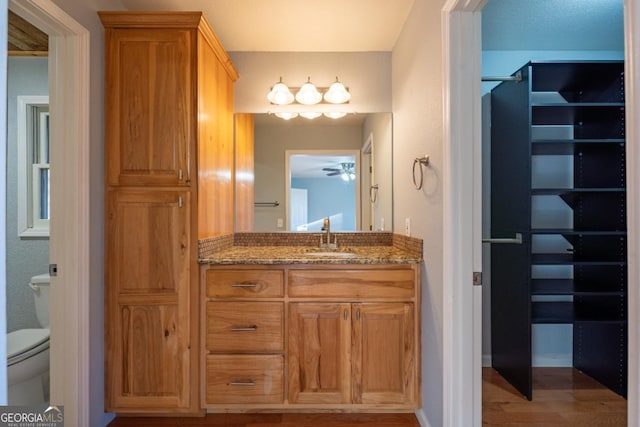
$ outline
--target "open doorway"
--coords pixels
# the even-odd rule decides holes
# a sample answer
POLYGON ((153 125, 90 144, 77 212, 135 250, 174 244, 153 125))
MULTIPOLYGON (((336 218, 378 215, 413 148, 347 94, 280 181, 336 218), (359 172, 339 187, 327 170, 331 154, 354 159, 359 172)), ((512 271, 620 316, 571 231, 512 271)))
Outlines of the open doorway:
POLYGON ((89 294, 89 246, 89 44, 89 32, 50 0, 9 0, 8 5, 11 10, 49 35, 49 84, 51 163, 50 187, 52 191, 51 198, 50 251, 54 258, 49 262, 57 265, 57 275, 51 277, 50 308, 50 370, 51 404, 64 405, 66 425, 90 425, 89 416, 92 404, 88 404, 90 370, 89 366, 90 332, 89 312, 91 305, 89 294))
POLYGON ((548 375, 574 367, 589 374, 622 395, 626 396, 626 309, 615 310, 607 317, 601 304, 626 305, 626 246, 624 196, 623 188, 614 196, 617 224, 606 224, 606 217, 588 212, 590 202, 599 212, 614 200, 610 189, 603 196, 603 183, 594 178, 588 179, 589 167, 583 162, 604 163, 613 155, 617 187, 624 187, 624 142, 624 128, 616 134, 603 135, 598 121, 611 110, 618 115, 614 120, 624 124, 623 67, 624 49, 622 0, 593 4, 588 8, 576 8, 572 1, 556 4, 537 4, 530 11, 511 0, 490 0, 483 10, 483 76, 505 76, 504 82, 483 82, 483 153, 493 155, 483 157, 483 198, 484 236, 496 237, 518 223, 524 239, 488 239, 483 248, 483 366, 495 368, 529 400, 533 397, 532 384, 541 368, 560 368, 543 371, 548 375), (606 267, 591 248, 585 257, 587 246, 602 246, 614 241, 620 251, 615 264, 608 253, 606 267), (532 103, 530 119, 516 120, 514 110, 521 95, 525 104, 532 103), (602 339, 608 340, 619 333, 615 352, 608 357, 598 336, 604 327, 602 339), (615 103, 601 93, 609 84, 608 75, 618 81, 615 103), (515 289, 520 290, 521 307, 517 309, 515 289), (605 278, 597 280, 598 272, 606 269, 605 278), (586 182, 597 188, 585 191, 586 182), (585 216, 595 217, 586 224, 585 216), (597 299, 599 310, 592 310, 597 299), (491 276, 496 280, 491 291, 491 276), (500 119, 509 116, 508 124, 500 119), (521 325, 517 334, 512 328, 521 325), (515 191, 518 181, 523 187, 515 191), (572 117, 559 117, 568 112, 572 117))
POLYGON ((285 150, 285 162, 287 174, 286 205, 286 226, 288 231, 320 231, 323 225, 323 218, 329 217, 332 231, 355 231, 360 229, 361 218, 360 183, 361 178, 360 167, 360 150, 285 150))
MULTIPOLYGON (((480 13, 486 2, 449 1, 444 8, 443 36, 445 41, 445 120, 448 125, 444 133, 445 149, 452 157, 446 161, 450 187, 445 198, 445 215, 451 215, 450 221, 445 222, 445 245, 448 249, 445 254, 445 301, 450 301, 453 310, 445 316, 445 336, 448 331, 462 332, 463 340, 452 339, 444 343, 444 360, 451 360, 445 367, 445 425, 465 426, 480 425, 481 415, 480 406, 481 386, 480 382, 481 330, 478 325, 481 321, 480 311, 481 298, 477 288, 470 291, 468 279, 473 271, 481 271, 481 256, 480 197, 480 97, 480 13), (463 380, 468 374, 473 377, 473 387, 463 380), (468 241, 473 241, 473 251, 468 248, 468 241), (460 413, 459 408, 467 408, 460 413)), ((636 250, 638 233, 637 198, 637 123, 627 119, 627 150, 628 202, 629 246, 631 251, 636 250)), ((637 315, 638 293, 633 285, 629 290, 629 397, 628 401, 629 425, 638 426, 638 404, 637 315)), ((637 39, 637 10, 625 3, 625 38, 630 41, 637 39)), ((628 78, 626 89, 626 115, 633 118, 639 96, 633 78, 628 78)), ((625 51, 625 75, 636 76, 635 61, 636 52, 627 45, 625 51)), ((638 276, 636 260, 632 257, 628 258, 629 271, 629 283, 636 283, 638 276)))

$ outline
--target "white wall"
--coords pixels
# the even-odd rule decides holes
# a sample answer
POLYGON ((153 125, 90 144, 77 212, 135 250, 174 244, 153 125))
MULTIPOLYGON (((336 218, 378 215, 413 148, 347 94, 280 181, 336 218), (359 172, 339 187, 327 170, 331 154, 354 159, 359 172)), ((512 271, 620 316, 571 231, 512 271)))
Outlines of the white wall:
POLYGON ((35 315, 34 293, 28 285, 31 276, 48 272, 49 256, 49 238, 19 238, 17 231, 17 209, 18 199, 17 184, 18 180, 17 153, 17 97, 25 95, 48 95, 48 59, 44 57, 12 57, 8 57, 7 82, 7 196, 7 209, 6 216, 7 237, 6 241, 7 259, 7 332, 19 329, 40 327, 35 315))
POLYGON ((352 97, 348 105, 350 111, 359 113, 372 112, 391 112, 391 54, 387 52, 343 52, 335 53, 313 52, 229 52, 230 57, 240 76, 235 85, 235 112, 258 113, 267 113, 272 108, 266 98, 268 92, 281 76, 284 82, 291 87, 298 87, 305 83, 309 77, 316 86, 327 87, 334 82, 336 77, 348 87, 352 97))
POLYGON ((441 426, 443 421, 443 355, 442 351, 443 335, 443 233, 443 184, 441 179, 443 160, 442 132, 443 128, 441 11, 445 0, 416 0, 392 54, 392 85, 394 164, 394 230, 404 230, 405 218, 410 218, 412 235, 424 240, 424 261, 422 284, 422 360, 423 415, 432 427, 441 426), (425 172, 425 183, 422 190, 416 190, 412 182, 411 171, 414 158, 430 155, 431 165, 425 172))

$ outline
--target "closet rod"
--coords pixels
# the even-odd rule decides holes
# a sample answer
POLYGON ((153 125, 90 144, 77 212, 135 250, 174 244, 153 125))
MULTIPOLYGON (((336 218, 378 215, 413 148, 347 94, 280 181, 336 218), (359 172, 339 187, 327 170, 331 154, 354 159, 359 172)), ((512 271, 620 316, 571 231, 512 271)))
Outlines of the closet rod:
POLYGON ((521 82, 522 80, 522 75, 521 71, 518 71, 515 75, 511 76, 489 76, 483 77, 480 79, 484 82, 495 82, 510 81, 521 82))

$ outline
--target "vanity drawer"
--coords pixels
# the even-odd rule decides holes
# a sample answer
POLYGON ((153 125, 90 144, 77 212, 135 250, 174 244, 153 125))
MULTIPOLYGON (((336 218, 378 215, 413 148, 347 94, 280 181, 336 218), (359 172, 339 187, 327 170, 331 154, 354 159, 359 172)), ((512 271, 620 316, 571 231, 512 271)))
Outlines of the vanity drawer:
POLYGON ((229 404, 238 403, 242 404, 267 403, 283 403, 284 393, 284 355, 206 355, 206 404, 229 404))
POLYGON ((206 349, 213 352, 280 352, 284 350, 284 308, 283 303, 277 302, 211 302, 206 303, 206 349))
POLYGON ((235 298, 278 297, 284 296, 284 274, 283 270, 252 269, 240 270, 226 270, 210 269, 205 272, 206 294, 207 297, 216 298, 235 298))
POLYGON ((288 279, 288 297, 332 297, 365 299, 368 298, 413 298, 415 290, 415 272, 412 268, 400 269, 311 269, 289 270, 288 279))

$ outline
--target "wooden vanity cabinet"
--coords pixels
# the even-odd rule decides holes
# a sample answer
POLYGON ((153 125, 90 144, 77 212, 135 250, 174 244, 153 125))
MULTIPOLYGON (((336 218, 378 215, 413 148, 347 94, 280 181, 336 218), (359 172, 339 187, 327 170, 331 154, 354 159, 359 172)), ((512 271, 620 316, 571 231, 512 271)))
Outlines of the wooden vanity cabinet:
POLYGON ((105 161, 106 183, 105 333, 105 409, 109 412, 139 414, 200 413, 199 390, 200 369, 199 292, 197 242, 199 238, 232 232, 233 212, 232 178, 217 173, 233 171, 233 86, 237 73, 201 13, 145 12, 99 12, 105 31, 105 161), (204 215, 203 203, 211 199, 213 194, 218 194, 217 211, 204 215))
POLYGON ((206 303, 203 311, 206 348, 202 354, 207 363, 203 375, 205 401, 203 405, 209 410, 336 410, 343 411, 394 410, 413 410, 419 407, 420 315, 419 267, 413 264, 375 265, 330 264, 316 265, 296 264, 281 266, 202 266, 203 291, 206 303), (247 372, 261 364, 267 367, 260 374, 247 372))

